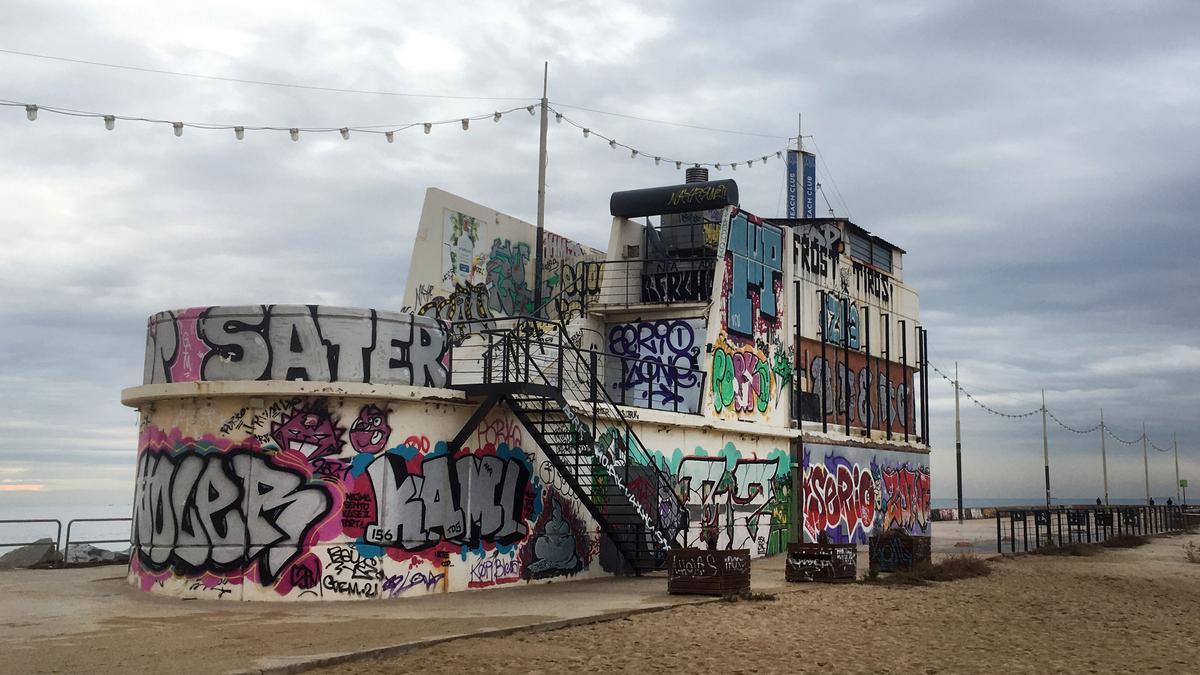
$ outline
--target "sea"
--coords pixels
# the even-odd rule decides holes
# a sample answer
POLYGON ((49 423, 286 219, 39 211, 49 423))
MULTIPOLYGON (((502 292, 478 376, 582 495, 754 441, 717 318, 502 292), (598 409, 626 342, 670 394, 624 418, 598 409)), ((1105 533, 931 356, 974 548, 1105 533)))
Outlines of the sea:
MULTIPOLYGON (((66 545, 69 524, 71 543, 88 541, 98 548, 112 550, 123 550, 127 548, 130 534, 132 505, 128 503, 111 502, 100 504, 64 504, 56 506, 10 505, 0 504, 0 555, 12 549, 14 544, 27 543, 44 537, 57 538, 62 545, 66 545), (57 519, 61 524, 61 536, 57 534, 57 525, 52 522, 27 522, 36 519, 57 519), (96 522, 92 519, 116 518, 122 520, 96 522)), ((1038 506, 1044 503, 1044 497, 1009 498, 1005 497, 972 497, 963 499, 965 508, 1029 506, 1038 506)), ((1068 497, 1053 499, 1055 505, 1094 504, 1095 497, 1068 497)), ((956 498, 935 497, 931 499, 931 508, 956 508, 956 498)), ((1129 498, 1111 498, 1110 503, 1116 505, 1138 505, 1146 503, 1144 499, 1129 498)), ((1166 496, 1156 501, 1165 505, 1166 496)))

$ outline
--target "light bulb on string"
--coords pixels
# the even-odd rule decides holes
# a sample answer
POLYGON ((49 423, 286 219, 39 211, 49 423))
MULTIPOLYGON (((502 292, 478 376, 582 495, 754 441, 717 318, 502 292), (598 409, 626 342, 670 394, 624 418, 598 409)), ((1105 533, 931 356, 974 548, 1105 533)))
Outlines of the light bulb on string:
POLYGON ((661 159, 662 158, 657 156, 653 159, 655 160, 655 166, 660 165, 661 159))
POLYGON ((535 106, 531 105, 526 108, 526 109, 531 116, 535 114, 534 111, 534 107, 535 106))
POLYGON ((240 126, 236 126, 234 129, 236 139, 240 141, 244 139, 244 131, 245 133, 244 127, 240 126))
POLYGON ((777 151, 775 154, 777 158, 782 158, 782 153, 781 151, 777 151))
POLYGON ((38 115, 38 106, 33 104, 29 104, 25 106, 27 118, 31 122, 36 120, 38 115))
POLYGON ((763 156, 761 159, 763 164, 766 164, 768 160, 768 158, 767 156, 763 156))
POLYGON ((617 147, 617 143, 615 139, 611 139, 609 144, 611 148, 615 149, 617 147))
POLYGON ((463 131, 467 131, 469 128, 469 119, 465 118, 464 117, 461 121, 461 127, 463 131))
POLYGON ((394 143, 394 131, 388 131, 384 133, 387 143, 394 143))
POLYGON ((751 168, 753 165, 753 161, 755 160, 747 160, 747 162, 746 163, 748 168, 751 168))
POLYGON ((732 170, 735 171, 736 171, 737 165, 737 163, 732 163, 731 166, 732 170))
POLYGON ((494 122, 498 123, 501 119, 502 115, 502 113, 498 111, 494 113, 493 118, 494 122))
POLYGON ((683 169, 682 168, 682 161, 676 161, 675 163, 677 170, 683 169))
POLYGON ((344 140, 349 140, 350 135, 349 128, 344 127, 339 130, 341 135, 344 140))
POLYGON ((289 132, 291 139, 294 142, 299 140, 299 133, 300 133, 298 128, 290 128, 289 132))
POLYGON ((582 129, 583 137, 588 138, 590 134, 590 129, 586 128, 582 129))
POLYGON ((114 129, 115 125, 115 116, 111 115, 106 115, 103 117, 106 129, 110 131, 114 129))
POLYGON ((636 158, 639 152, 635 149, 631 149, 631 158, 636 158))
POLYGON ((427 123, 423 124, 425 134, 430 134, 432 130, 432 123, 427 123))
POLYGON ((715 169, 718 171, 722 170, 721 169, 721 165, 720 163, 716 163, 715 165, 715 169))
POLYGON ((180 122, 174 122, 173 124, 174 132, 175 137, 181 137, 183 133, 184 124, 180 122))
POLYGON ((556 123, 561 123, 563 120, 563 115, 560 113, 556 113, 556 123))

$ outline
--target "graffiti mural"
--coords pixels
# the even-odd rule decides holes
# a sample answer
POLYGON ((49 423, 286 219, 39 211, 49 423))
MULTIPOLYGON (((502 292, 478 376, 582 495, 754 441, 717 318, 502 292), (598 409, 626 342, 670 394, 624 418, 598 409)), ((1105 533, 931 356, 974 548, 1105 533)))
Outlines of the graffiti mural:
POLYGON ((726 258, 730 261, 730 290, 726 300, 726 326, 730 331, 749 336, 756 335, 755 325, 761 321, 771 326, 777 326, 780 317, 778 300, 782 285, 782 230, 745 212, 739 212, 731 218, 726 258))
POLYGON ((438 443, 433 454, 423 455, 414 446, 405 446, 375 458, 366 468, 375 497, 377 520, 365 527, 364 538, 365 543, 414 550, 426 549, 443 542, 477 548, 484 544, 511 544, 524 538, 529 529, 525 521, 527 499, 531 499, 531 470, 524 455, 503 445, 488 454, 462 453, 452 459, 444 443, 438 443))
POLYGON ((543 494, 542 515, 534 525, 529 541, 522 549, 520 557, 523 577, 527 579, 538 579, 561 576, 573 576, 587 567, 591 561, 591 550, 590 539, 585 521, 577 515, 575 508, 570 501, 555 491, 547 489, 543 494))
POLYGON ((930 474, 927 454, 858 447, 806 444, 803 449, 802 466, 802 502, 804 539, 815 543, 823 533, 830 543, 868 543, 869 538, 894 529, 915 536, 930 536, 930 474))
POLYGON ((150 420, 141 431, 137 470, 131 580, 144 589, 171 586, 173 592, 194 597, 368 599, 400 597, 562 577, 600 573, 597 527, 574 497, 544 484, 533 470, 541 455, 519 448, 524 432, 510 412, 494 412, 475 434, 477 444, 452 452, 445 442, 400 431, 401 419, 415 420, 415 411, 404 404, 298 397, 264 401, 257 409, 227 409, 213 419, 221 434, 190 438, 177 429, 163 431, 150 420))
POLYGON ((456 284, 453 291, 447 295, 432 297, 419 307, 418 315, 449 321, 482 320, 492 318, 487 287, 484 283, 477 284, 456 284))
POLYGON ((721 328, 713 345, 709 378, 713 405, 710 413, 718 417, 749 420, 768 419, 785 398, 784 389, 792 384, 791 348, 785 347, 782 326, 785 293, 782 278, 782 229, 745 212, 737 211, 730 218, 724 257, 724 274, 721 289, 721 328))
POLYGON ((426 386, 444 386, 448 374, 443 362, 448 347, 447 332, 433 319, 400 313, 306 305, 257 305, 249 306, 196 308, 156 314, 149 321, 143 384, 194 381, 233 380, 301 380, 319 382, 364 382, 426 386))
POLYGON ((703 378, 699 368, 699 356, 706 332, 706 324, 703 318, 616 323, 608 327, 608 353, 615 357, 605 360, 605 386, 611 390, 614 399, 626 405, 693 413, 699 412, 703 378))
POLYGON ((140 567, 158 572, 168 569, 190 574, 240 572, 252 567, 262 583, 270 584, 312 541, 313 528, 329 515, 334 500, 320 481, 311 481, 309 473, 296 467, 304 463, 304 455, 286 450, 275 456, 261 452, 256 443, 238 446, 163 434, 155 426, 143 430, 136 477, 133 545, 140 567))
POLYGON ((818 397, 817 416, 811 421, 820 421, 823 408, 826 421, 831 425, 845 425, 848 410, 851 426, 890 431, 894 434, 904 434, 906 418, 910 432, 915 433, 916 427, 913 415, 913 391, 910 385, 916 369, 878 358, 868 359, 862 352, 853 351, 849 353, 850 369, 847 373, 846 355, 841 348, 827 345, 822 356, 822 347, 819 341, 804 339, 801 343, 801 363, 808 365, 808 389, 818 397))
POLYGON ((677 495, 684 507, 684 520, 675 539, 683 546, 710 549, 749 549, 753 556, 773 554, 784 550, 788 541, 791 502, 790 471, 787 456, 783 450, 775 449, 765 457, 744 456, 730 442, 714 457, 697 448, 697 454, 686 456, 678 449, 670 459, 660 453, 655 453, 655 461, 673 476, 677 495))
POLYGON ((443 212, 443 223, 444 231, 442 263, 442 286, 448 290, 464 285, 483 282, 484 273, 483 268, 484 262, 482 256, 476 252, 476 247, 483 239, 486 230, 480 220, 446 208, 443 212))

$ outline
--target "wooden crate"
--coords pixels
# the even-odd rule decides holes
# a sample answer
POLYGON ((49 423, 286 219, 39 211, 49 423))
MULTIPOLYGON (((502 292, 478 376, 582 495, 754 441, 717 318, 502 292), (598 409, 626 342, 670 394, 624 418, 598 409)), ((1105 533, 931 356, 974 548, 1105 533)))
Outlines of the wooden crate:
POLYGON ((831 582, 853 581, 857 574, 857 546, 853 544, 814 544, 792 543, 788 545, 785 572, 785 580, 791 582, 812 582, 816 581, 831 582))
POLYGON ((901 531, 893 530, 880 535, 869 537, 870 572, 890 572, 908 570, 919 564, 931 562, 931 538, 913 536, 901 531))
POLYGON ((750 592, 750 554, 749 549, 713 551, 697 549, 672 549, 667 552, 668 592, 672 594, 693 594, 722 596, 750 592))

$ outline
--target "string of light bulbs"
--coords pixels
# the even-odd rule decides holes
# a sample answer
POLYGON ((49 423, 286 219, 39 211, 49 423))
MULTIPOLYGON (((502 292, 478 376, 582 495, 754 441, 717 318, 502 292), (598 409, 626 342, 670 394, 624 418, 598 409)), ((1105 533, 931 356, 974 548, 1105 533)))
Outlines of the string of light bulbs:
MULTIPOLYGON (((1150 441, 1144 433, 1133 440, 1126 440, 1116 435, 1108 424, 1098 423, 1089 429, 1078 429, 1066 424, 1046 407, 1045 411, 1048 417, 1065 430, 1082 435, 1088 434, 1101 430, 1113 439, 1125 445, 1134 445, 1141 442, 1145 439, 1156 451, 1165 453, 1173 451, 1161 448, 1150 441)), ((994 415, 1011 419, 1016 419, 1030 417, 1043 411, 1041 407, 1025 413, 1016 414, 1002 412, 982 403, 959 385, 958 390, 977 406, 994 415)), ((954 380, 934 365, 930 364, 931 369, 952 385, 956 385, 954 380)))
MULTIPOLYGON (((320 134, 339 133, 344 140, 349 140, 352 132, 384 136, 389 143, 394 142, 395 134, 413 128, 422 127, 425 134, 430 134, 435 126, 459 124, 464 132, 469 130, 471 122, 488 119, 498 123, 506 115, 522 110, 536 116, 538 105, 520 106, 493 112, 431 121, 384 125, 302 126, 231 124, 174 120, 133 115, 122 115, 0 99, 0 106, 24 108, 28 120, 33 123, 42 112, 66 116, 101 119, 106 129, 113 132, 118 121, 166 125, 171 126, 176 137, 181 137, 185 129, 234 131, 236 139, 243 140, 247 131, 287 132, 293 141, 299 141, 301 134, 320 134)), ((595 131, 549 107, 557 122, 565 122, 581 130, 585 138, 594 137, 608 142, 611 147, 629 150, 631 159, 643 158, 654 161, 655 166, 665 162, 674 164, 677 169, 688 167, 711 167, 719 171, 726 166, 735 172, 740 164, 751 169, 756 162, 765 165, 772 155, 781 160, 785 150, 777 150, 753 159, 725 162, 706 162, 679 159, 646 152, 595 131)))
MULTIPOLYGON (((1006 413, 995 409, 981 402, 959 385, 957 385, 959 391, 977 406, 994 415, 1006 418, 1016 419, 1029 417, 1042 411, 1040 407, 1029 412, 1021 413, 1006 413)), ((934 371, 951 384, 955 384, 955 381, 931 363, 930 365, 934 371)))
POLYGON ((631 160, 641 158, 654 161, 655 165, 659 165, 663 162, 674 164, 676 169, 681 169, 685 167, 711 167, 720 172, 725 165, 733 171, 736 171, 739 165, 744 165, 748 168, 753 168, 755 161, 765 165, 772 156, 781 160, 786 149, 775 150, 764 155, 745 160, 722 162, 701 162, 670 157, 642 150, 618 141, 614 138, 598 132, 566 116, 552 105, 547 108, 553 114, 557 123, 566 122, 570 125, 582 131, 584 138, 594 137, 606 141, 612 149, 622 148, 629 151, 631 160))
POLYGON ((32 122, 37 120, 39 113, 44 112, 67 116, 102 119, 107 130, 113 131, 117 121, 170 125, 176 137, 182 136, 185 128, 205 130, 233 130, 238 140, 243 140, 247 131, 287 132, 293 141, 299 141, 301 134, 315 134, 338 133, 345 140, 349 140, 351 132, 368 134, 381 135, 390 143, 394 141, 395 134, 413 128, 422 127, 425 134, 430 134, 435 126, 460 124, 463 131, 469 130, 471 122, 489 119, 499 123, 504 115, 524 110, 534 115, 535 105, 520 106, 500 111, 439 120, 388 125, 348 125, 337 127, 225 124, 183 121, 104 113, 0 99, 0 106, 24 108, 27 120, 32 122))

